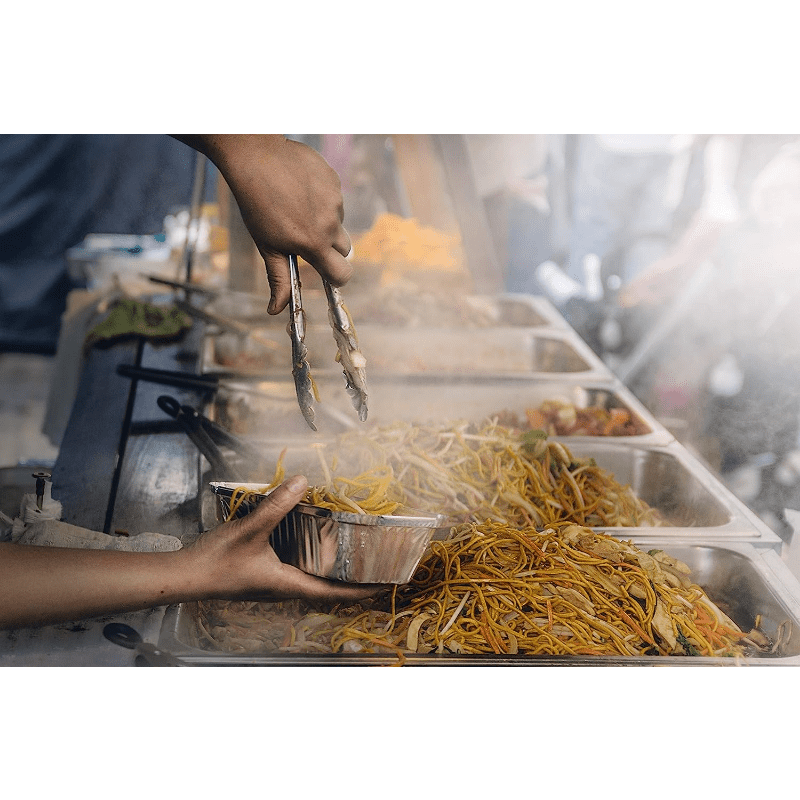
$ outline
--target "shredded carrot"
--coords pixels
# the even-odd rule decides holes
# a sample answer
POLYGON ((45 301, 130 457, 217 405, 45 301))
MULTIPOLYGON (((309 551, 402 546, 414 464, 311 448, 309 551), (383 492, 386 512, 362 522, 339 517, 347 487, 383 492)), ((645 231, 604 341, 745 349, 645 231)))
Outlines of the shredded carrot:
POLYGON ((655 641, 621 608, 619 608, 618 612, 623 619, 642 639, 655 647, 656 645, 655 641))

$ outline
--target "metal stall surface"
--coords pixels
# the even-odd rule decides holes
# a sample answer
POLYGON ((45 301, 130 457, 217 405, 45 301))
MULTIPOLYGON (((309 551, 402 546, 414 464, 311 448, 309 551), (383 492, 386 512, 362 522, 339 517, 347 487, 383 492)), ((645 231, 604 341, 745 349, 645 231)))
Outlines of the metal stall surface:
MULTIPOLYGON (((145 532, 168 534, 186 542, 198 534, 201 516, 198 503, 199 452, 176 423, 157 406, 157 396, 167 393, 182 403, 200 408, 209 399, 205 390, 170 387, 122 376, 116 370, 123 364, 191 374, 196 373, 203 337, 202 326, 196 324, 179 344, 155 345, 141 341, 121 342, 105 348, 94 348, 87 354, 72 412, 52 474, 52 496, 63 504, 62 520, 74 526, 111 535, 132 537, 145 532)), ((49 626, 0 633, 0 666, 126 666, 134 664, 134 653, 104 639, 102 632, 108 622, 126 622, 150 642, 158 639, 165 608, 161 608, 49 626)))

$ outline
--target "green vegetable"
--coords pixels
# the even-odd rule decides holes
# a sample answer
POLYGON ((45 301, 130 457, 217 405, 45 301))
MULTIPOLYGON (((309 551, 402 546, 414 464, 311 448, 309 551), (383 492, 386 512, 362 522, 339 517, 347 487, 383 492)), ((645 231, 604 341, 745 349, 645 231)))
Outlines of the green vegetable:
MULTIPOLYGON (((676 640, 681 644, 689 656, 700 656, 701 654, 689 641, 684 635, 679 625, 676 624, 677 630, 676 640)), ((651 555, 654 552, 660 552, 657 550, 651 551, 651 555)))
POLYGON ((526 431, 522 435, 522 442, 525 444, 531 444, 538 440, 547 439, 548 434, 544 430, 538 429, 534 429, 526 431))
POLYGON ((191 319, 183 312, 174 306, 163 307, 131 299, 123 299, 114 303, 104 320, 95 326, 87 335, 84 344, 86 351, 95 344, 100 345, 131 337, 144 337, 151 340, 167 341, 176 338, 192 325, 191 319))

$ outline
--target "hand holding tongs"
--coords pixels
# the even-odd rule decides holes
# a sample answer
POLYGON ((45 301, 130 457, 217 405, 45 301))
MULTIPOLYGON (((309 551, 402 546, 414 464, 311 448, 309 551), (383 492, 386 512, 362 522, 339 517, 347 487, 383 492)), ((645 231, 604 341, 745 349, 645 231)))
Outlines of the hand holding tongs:
MULTIPOLYGON (((329 308, 329 320, 338 349, 337 360, 342 366, 348 393, 361 421, 367 420, 366 360, 359 349, 354 326, 344 306, 340 291, 323 278, 323 283, 329 308)), ((305 342, 305 317, 302 304, 300 279, 296 255, 289 255, 289 263, 291 283, 289 335, 292 343, 292 369, 299 406, 308 425, 316 431, 313 400, 319 400, 310 372, 310 368, 307 358, 308 352, 305 342)))

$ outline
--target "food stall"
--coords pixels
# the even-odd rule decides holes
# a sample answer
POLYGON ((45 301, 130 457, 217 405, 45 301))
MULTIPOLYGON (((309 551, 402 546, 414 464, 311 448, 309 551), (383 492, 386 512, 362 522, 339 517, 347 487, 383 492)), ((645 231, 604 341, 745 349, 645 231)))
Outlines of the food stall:
MULTIPOLYGON (((336 359, 324 292, 308 265, 301 265, 308 357, 316 388, 316 430, 310 429, 298 408, 286 314, 274 319, 265 314, 263 296, 229 289, 197 294, 163 282, 150 299, 165 306, 175 303, 192 319, 186 330, 166 343, 142 337, 90 349, 83 365, 76 397, 52 475, 52 497, 62 504, 61 521, 78 528, 132 540, 155 532, 187 544, 223 519, 226 511, 214 486, 269 485, 279 463, 319 481, 319 453, 352 435, 374 436, 393 426, 474 434, 489 419, 493 435, 524 437, 541 455, 564 454, 559 474, 592 473, 599 488, 635 498, 635 514, 559 516, 582 527, 594 547, 610 538, 640 559, 670 557, 691 570, 691 583, 702 587, 717 609, 752 640, 735 656, 640 652, 605 654, 585 647, 575 654, 525 653, 515 639, 490 635, 488 649, 423 645, 425 614, 417 615, 400 644, 333 648, 296 646, 297 627, 309 610, 289 605, 243 609, 193 603, 4 635, 0 664, 130 665, 141 662, 201 666, 388 665, 543 665, 576 666, 800 665, 800 585, 781 558, 783 541, 744 504, 641 403, 543 296, 452 289, 464 276, 458 269, 383 284, 372 276, 354 280, 343 292, 366 361, 369 386, 369 420, 359 421, 336 359), (124 648, 102 637, 108 623, 129 623, 152 648, 124 648), (250 627, 263 611, 264 626, 277 625, 281 635, 241 635, 243 613, 250 627), (437 286, 431 313, 425 313, 425 280, 437 286)), ((684 585, 672 561, 659 561, 675 591, 684 585)), ((448 630, 469 602, 465 594, 446 617, 448 630)), ((441 524, 428 547, 453 535, 441 524)), ((584 483, 575 493, 591 505, 584 483)), ((625 561, 620 549, 611 562, 625 561)))

